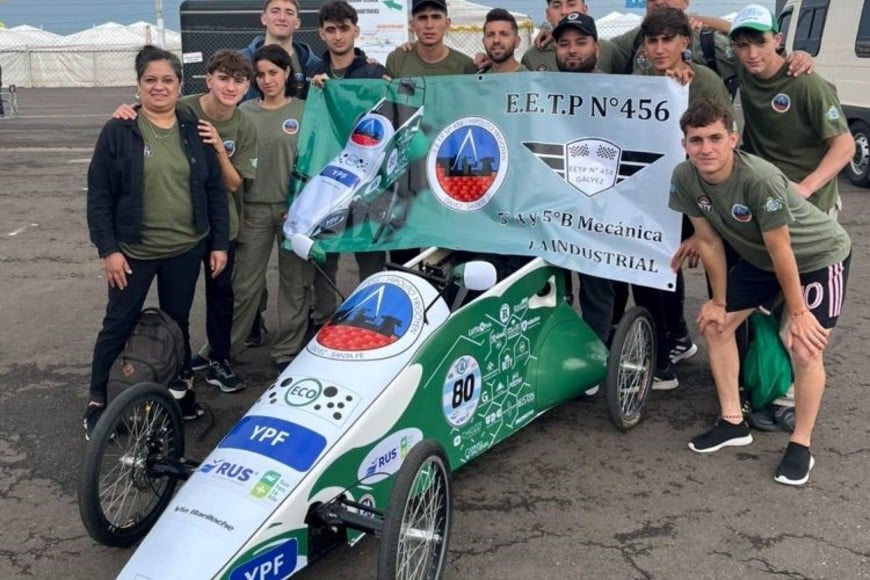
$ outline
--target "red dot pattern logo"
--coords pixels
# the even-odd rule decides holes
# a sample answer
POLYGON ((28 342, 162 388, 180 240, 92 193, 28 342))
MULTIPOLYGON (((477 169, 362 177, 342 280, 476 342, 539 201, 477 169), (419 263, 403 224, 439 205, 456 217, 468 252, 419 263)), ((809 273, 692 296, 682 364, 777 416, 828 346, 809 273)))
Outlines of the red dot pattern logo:
POLYGON ((439 165, 436 168, 436 174, 438 182, 444 192, 454 199, 460 202, 466 203, 478 201, 489 189, 495 180, 496 176, 495 172, 488 176, 448 176, 443 166, 439 165))
POLYGON ((365 351, 384 347, 398 340, 397 335, 385 336, 374 331, 347 325, 329 325, 321 329, 318 333, 316 339, 318 343, 326 348, 342 351, 365 351))

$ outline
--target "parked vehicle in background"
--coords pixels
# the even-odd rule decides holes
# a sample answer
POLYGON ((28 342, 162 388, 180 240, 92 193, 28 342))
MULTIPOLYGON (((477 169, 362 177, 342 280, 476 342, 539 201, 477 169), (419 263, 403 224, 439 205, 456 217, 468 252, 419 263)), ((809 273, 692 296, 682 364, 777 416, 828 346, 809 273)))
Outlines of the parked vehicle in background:
POLYGON ((787 0, 779 17, 780 29, 785 35, 784 43, 787 50, 804 50, 815 58, 815 70, 835 85, 852 133, 856 142, 855 157, 846 169, 850 180, 853 184, 864 187, 870 187, 870 0, 787 0))

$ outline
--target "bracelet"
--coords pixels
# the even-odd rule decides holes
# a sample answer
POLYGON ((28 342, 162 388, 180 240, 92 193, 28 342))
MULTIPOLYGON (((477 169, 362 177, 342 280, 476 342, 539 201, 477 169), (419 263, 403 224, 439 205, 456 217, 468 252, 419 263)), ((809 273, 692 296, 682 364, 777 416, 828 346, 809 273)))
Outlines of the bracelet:
POLYGON ((724 302, 718 301, 714 299, 711 299, 710 302, 715 306, 722 308, 726 308, 726 304, 724 302))
POLYGON ((744 416, 741 414, 734 415, 722 414, 721 417, 725 419, 736 419, 743 420, 744 416))
POLYGON ((796 313, 792 313, 791 316, 792 318, 796 318, 803 315, 807 313, 808 311, 805 307, 804 309, 796 313))

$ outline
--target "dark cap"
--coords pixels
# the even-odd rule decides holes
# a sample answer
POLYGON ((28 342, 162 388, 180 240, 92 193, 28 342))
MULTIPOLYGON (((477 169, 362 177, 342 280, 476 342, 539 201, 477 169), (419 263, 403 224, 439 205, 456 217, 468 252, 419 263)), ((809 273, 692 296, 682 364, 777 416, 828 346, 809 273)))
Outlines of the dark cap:
POLYGON ((447 12, 447 5, 446 0, 413 0, 411 10, 412 15, 427 7, 430 7, 447 12))
POLYGON ((597 30, 594 19, 586 14, 578 12, 573 12, 565 16, 552 31, 553 38, 557 40, 567 29, 573 27, 586 36, 592 36, 597 42, 598 38, 597 30))

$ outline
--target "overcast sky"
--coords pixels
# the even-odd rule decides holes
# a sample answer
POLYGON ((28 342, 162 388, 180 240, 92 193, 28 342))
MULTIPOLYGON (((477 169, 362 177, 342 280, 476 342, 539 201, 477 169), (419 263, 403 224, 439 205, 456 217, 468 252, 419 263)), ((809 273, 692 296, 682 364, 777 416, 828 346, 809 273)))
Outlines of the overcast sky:
MULTIPOLYGON (((142 20, 155 23, 155 2, 151 0, 0 0, 0 20, 8 27, 27 24, 62 34, 67 34, 108 21, 128 24, 142 20)), ((692 0, 690 7, 692 12, 718 16, 737 11, 749 1, 692 0)), ((542 20, 546 0, 488 0, 485 4, 502 7, 531 15, 536 22, 542 20)), ((614 10, 625 12, 626 0, 587 0, 593 17, 600 17, 614 10)), ((182 0, 163 0, 164 16, 168 28, 179 30, 179 7, 182 0)), ((752 0, 773 8, 775 0, 752 0)))

